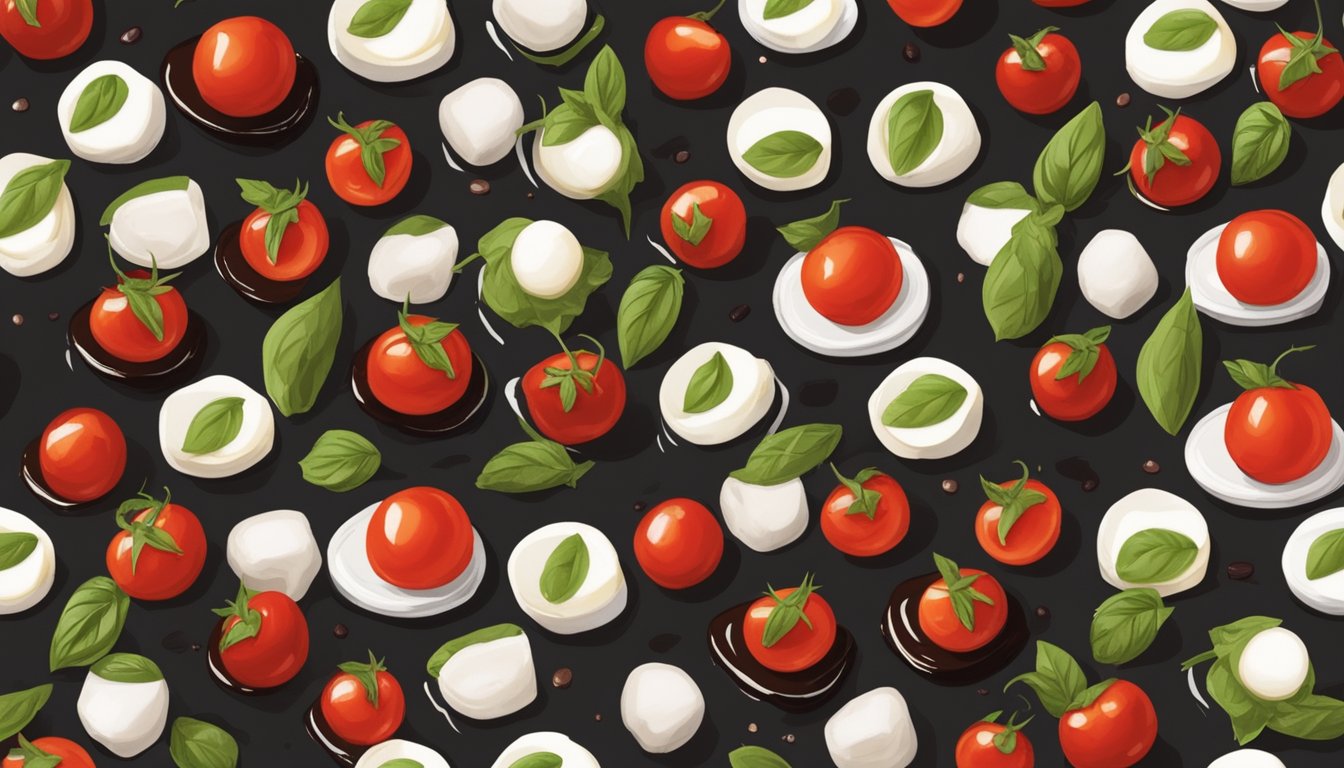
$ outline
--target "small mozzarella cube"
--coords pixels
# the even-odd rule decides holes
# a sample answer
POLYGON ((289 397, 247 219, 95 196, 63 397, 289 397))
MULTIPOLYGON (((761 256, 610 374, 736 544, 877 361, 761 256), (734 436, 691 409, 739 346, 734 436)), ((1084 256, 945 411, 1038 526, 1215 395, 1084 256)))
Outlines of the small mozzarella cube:
POLYGON ((1077 268, 1080 289, 1087 301, 1104 314, 1115 319, 1124 319, 1139 310, 1155 295, 1158 285, 1158 274, 1152 260, 1142 245, 1133 234, 1120 230, 1103 230, 1093 237, 1079 257, 1077 268))
MULTIPOLYGON (((90 737, 119 757, 128 758, 138 754, 152 746, 160 737, 166 724, 169 705, 169 689, 162 677, 152 682, 121 682, 103 678, 98 673, 101 662, 93 667, 86 677, 77 702, 77 713, 84 728, 90 737)), ((114 654, 114 656, 140 658, 130 654, 114 654)), ((151 668, 158 672, 152 663, 145 660, 151 668)))
POLYGON ((570 230, 555 221, 534 221, 519 233, 512 246, 510 262, 515 278, 525 293, 543 299, 554 299, 563 296, 576 285, 582 273, 583 263, 582 245, 570 230))
POLYGON ((612 130, 603 125, 594 125, 572 140, 564 143, 550 146, 545 145, 545 129, 539 131, 533 143, 533 160, 538 174, 546 184, 562 194, 573 199, 591 199, 600 195, 609 188, 621 170, 625 153, 620 140, 612 130))
POLYGON ((759 552, 767 552, 779 549, 797 540, 806 530, 809 518, 808 504, 803 483, 797 478, 773 486, 764 486, 747 483, 729 476, 721 486, 720 505, 725 524, 732 534, 750 548, 759 552))
POLYGON ((1237 677, 1252 694, 1265 701, 1279 701, 1288 699, 1298 692, 1306 680, 1309 673, 1309 655, 1305 644, 1294 632, 1280 627, 1275 627, 1256 634, 1245 646, 1238 664, 1237 677))
POLYGON ((583 30, 588 13, 588 0, 493 0, 493 14, 505 33, 516 43, 535 52, 544 53, 564 48, 579 37, 583 30))
POLYGON ((208 251, 211 239, 202 189, 194 180, 187 180, 185 188, 156 192, 132 198, 116 208, 110 224, 108 241, 114 251, 132 263, 148 268, 156 264, 161 269, 175 269, 186 265, 208 251))
POLYGON ((635 668, 628 677, 621 694, 621 709, 622 721, 644 751, 653 754, 664 754, 674 751, 688 742, 700 728, 705 712, 705 700, 697 684, 686 672, 675 666, 659 663, 648 663, 635 668))
POLYGON ((303 513, 291 510, 277 510, 249 517, 235 525, 228 537, 226 551, 227 562, 243 584, 253 590, 282 592, 297 601, 305 595, 322 564, 321 554, 307 518, 303 513))
POLYGON ((918 751, 917 737, 907 704, 900 692, 891 687, 881 687, 854 698, 834 714, 825 724, 824 735, 830 756, 837 768, 904 768, 912 763, 918 751))
POLYGON ((968 203, 964 207, 958 223, 956 236, 958 243, 974 262, 988 267, 995 257, 1011 239, 1013 227, 1032 213, 1026 209, 1006 208, 989 208, 968 203))
POLYGON ((438 675, 438 683, 441 694, 452 709, 468 717, 481 720, 494 719, 512 714, 531 704, 537 697, 536 674, 530 642, 524 633, 468 646, 455 653, 445 662, 438 675))
POLYGON ((483 77, 468 82, 446 95, 440 103, 438 113, 440 128, 453 151, 467 163, 474 166, 486 166, 504 159, 515 146, 517 130, 525 123, 523 107, 516 93, 508 83, 497 78, 483 77))
POLYGON ((373 292, 383 298, 397 302, 409 298, 411 304, 426 304, 439 300, 446 294, 452 281, 459 251, 459 239, 453 226, 446 226, 424 235, 398 234, 386 235, 378 240, 371 252, 368 265, 368 276, 373 292))

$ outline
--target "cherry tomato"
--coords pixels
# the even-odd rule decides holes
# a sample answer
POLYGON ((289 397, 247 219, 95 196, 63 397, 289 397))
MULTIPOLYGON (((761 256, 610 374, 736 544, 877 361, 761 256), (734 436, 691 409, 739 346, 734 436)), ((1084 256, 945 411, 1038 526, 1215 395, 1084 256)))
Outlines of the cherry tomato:
POLYGON ((112 263, 117 276, 117 285, 103 289, 91 308, 89 319, 91 335, 100 347, 120 359, 131 362, 147 362, 160 359, 176 348, 185 334, 188 322, 187 308, 180 292, 165 284, 177 275, 160 277, 156 268, 149 272, 137 269, 125 274, 112 263))
POLYGON ((674 498, 658 504, 647 512, 637 527, 634 539, 636 560, 651 580, 666 589, 685 589, 701 583, 713 573, 720 562, 724 547, 724 536, 719 522, 703 504, 687 498, 674 498))
POLYGON ((144 600, 167 600, 182 594, 195 582, 203 567, 207 551, 206 535, 197 517, 188 509, 171 502, 171 495, 165 487, 165 497, 161 500, 143 492, 136 498, 124 502, 117 510, 116 519, 121 531, 114 536, 107 550, 106 562, 109 573, 120 588, 133 598, 144 600))
POLYGON ((382 501, 371 518, 366 530, 366 546, 370 565, 380 578, 403 589, 433 589, 450 583, 466 570, 473 556, 474 532, 466 511, 453 496, 437 488, 418 486, 396 492, 382 501))
POLYGON ((1264 306, 1281 304, 1295 298, 1309 283, 1316 272, 1318 249, 1315 236, 1308 226, 1291 213, 1279 210, 1258 210, 1239 215, 1228 224, 1220 236, 1216 256, 1216 267, 1219 279, 1232 296, 1242 303, 1264 306))
POLYGON ((263 181, 239 180, 243 199, 257 207, 242 223, 239 245, 245 260, 251 268, 266 278, 277 281, 291 281, 305 278, 319 267, 328 251, 329 233, 325 220, 316 206, 306 200, 307 186, 296 182, 295 190, 280 190, 263 181))
POLYGON ((19 53, 28 58, 46 60, 60 58, 74 52, 86 41, 91 29, 94 13, 91 0, 40 0, 26 5, 15 0, 3 0, 0 4, 0 35, 19 53), (32 19, 25 16, 26 8, 32 8, 32 19))
POLYGON ((804 294, 809 304, 820 314, 835 323, 848 326, 862 326, 874 321, 888 310, 899 295, 903 282, 903 269, 898 251, 887 237, 867 227, 848 226, 839 228, 825 237, 804 257, 801 275, 804 294))
POLYGON ((1015 714, 1005 725, 997 722, 1001 713, 995 713, 966 729, 958 740, 955 749, 955 768, 1034 768, 1034 748, 1022 729, 1031 719, 1017 724, 1015 714))
POLYGON ((766 595, 748 606, 743 625, 743 630, 749 652, 761 665, 778 672, 798 672, 809 668, 821 661, 834 645, 837 634, 836 619, 830 606, 816 591, 811 574, 806 574, 800 587, 777 590, 769 588, 766 595))
POLYGON ((347 662, 339 665, 340 673, 333 676, 324 688, 319 701, 323 719, 336 735, 353 745, 368 746, 385 741, 393 736, 402 723, 405 711, 405 698, 400 684, 386 669, 383 663, 369 651, 369 662, 347 662))
POLYGON ((626 402, 626 388, 623 375, 615 363, 607 359, 602 345, 591 337, 585 337, 594 343, 599 352, 565 350, 543 360, 527 371, 522 380, 522 389, 529 413, 540 432, 554 441, 568 445, 587 442, 607 434, 621 418, 626 402))
POLYGON ((407 136, 401 128, 387 120, 364 121, 352 127, 338 112, 338 118, 328 121, 342 133, 329 147, 325 161, 326 174, 333 191, 345 201, 354 205, 371 206, 383 204, 395 198, 404 188, 410 176, 412 165, 412 150, 407 136))
POLYGON ((1049 553, 1058 540, 1061 531, 1062 513, 1058 498, 1046 485, 1030 477, 1027 465, 1019 460, 1022 471, 1021 479, 996 484, 981 478, 981 485, 989 500, 982 505, 976 516, 975 529, 977 539, 986 553, 998 561, 1010 565, 1025 565, 1038 561, 1049 553))
POLYGON ((29 768, 37 764, 54 765, 58 768, 96 768, 92 758, 84 748, 71 740, 59 737, 41 737, 30 742, 21 735, 17 736, 19 746, 9 752, 0 764, 0 768, 29 768), (39 762, 40 758, 57 757, 58 763, 52 763, 48 760, 39 762))
POLYGON ((660 223, 663 238, 677 258, 692 266, 705 269, 723 266, 737 257, 744 247, 746 235, 746 211, 741 199, 732 189, 716 181, 695 181, 683 185, 672 194, 662 208, 660 223))
POLYGON ((1128 169, 1132 186, 1144 198, 1159 206, 1174 207, 1190 204, 1204 197, 1217 181, 1221 167, 1221 151, 1215 138, 1201 123, 1184 115, 1163 108, 1169 118, 1154 127, 1149 119, 1131 153, 1128 169))
POLYGON ((1110 332, 1109 325, 1092 329, 1083 334, 1068 334, 1052 337, 1038 352, 1032 362, 1029 380, 1035 402, 1045 414, 1062 421, 1080 421, 1091 417, 1103 409, 1111 400, 1117 387, 1117 370, 1114 358, 1105 344, 1110 332))
POLYGON ((1314 33, 1301 31, 1290 33, 1282 30, 1266 41, 1260 50, 1257 62, 1257 74, 1264 94, 1286 115, 1295 118, 1311 118, 1321 116, 1333 109, 1344 97, 1344 56, 1324 38, 1320 4, 1316 2, 1318 30, 1314 33), (1295 60, 1300 64, 1290 68, 1289 63, 1295 60))
POLYGON ((821 512, 821 529, 828 542, 837 549, 852 556, 865 557, 880 555, 894 548, 903 540, 909 529, 910 511, 908 500, 902 487, 894 478, 873 468, 862 469, 853 479, 843 476, 835 466, 830 465, 839 483, 826 499, 821 512))
POLYGON ((960 9, 962 5, 962 0, 887 0, 889 5, 899 18, 914 27, 931 27, 939 25, 951 19, 960 9))
POLYGON ((297 604, 285 594, 277 591, 253 592, 240 585, 237 598, 215 613, 224 617, 220 638, 219 657, 226 673, 241 685, 255 689, 274 688, 287 682, 298 674, 306 660, 309 648, 309 632, 305 616, 297 604))
POLYGON ((126 464, 127 448, 124 436, 116 422, 104 412, 91 408, 78 407, 64 411, 54 418, 44 430, 39 445, 39 465, 43 479, 50 490, 63 499, 78 503, 93 501, 111 491, 121 479, 126 464))
POLYGON ((427 316, 407 314, 407 304, 398 315, 398 325, 379 336, 370 349, 367 364, 368 385, 380 403, 399 413, 418 415, 437 413, 457 403, 465 393, 473 373, 474 361, 470 346, 459 327, 427 316))
POLYGON ((1332 443, 1333 428, 1330 412, 1318 393, 1311 387, 1286 381, 1277 372, 1277 365, 1289 354, 1313 347, 1291 347, 1268 366, 1246 360, 1225 363, 1235 382, 1245 389, 1234 401, 1228 413, 1224 431, 1225 444, 1232 459, 1241 470, 1257 481, 1274 484, 1290 482, 1304 477, 1322 463, 1332 443))
POLYGON ((960 569, 955 562, 935 553, 934 557, 941 577, 929 585, 921 596, 917 612, 920 629, 928 639, 944 649, 953 652, 967 652, 980 648, 992 641, 1005 626, 1008 614, 1007 598, 1003 588, 995 578, 983 571, 974 569, 960 569), (969 584, 963 583, 966 578, 975 579, 969 584))
POLYGON ((1149 751, 1156 740, 1158 721, 1152 702, 1144 691, 1126 680, 1116 680, 1087 706, 1065 712, 1059 722, 1059 742, 1065 756, 1074 768, 1128 768, 1139 762, 1149 751))
POLYGON ((1013 46, 1006 50, 999 58, 995 74, 998 88, 1010 105, 1024 113, 1040 115, 1053 113, 1068 103, 1076 92, 1081 76, 1081 62, 1077 49, 1065 36, 1055 34, 1057 27, 1046 27, 1028 38, 1012 37, 1013 46))
POLYGON ((732 65, 731 50, 728 40, 710 25, 710 21, 724 3, 720 2, 714 9, 684 16, 674 16, 661 19, 651 29, 645 43, 644 60, 650 79, 659 90, 670 98, 681 100, 691 100, 705 97, 717 91, 727 79, 732 65))
POLYGON ((223 20, 206 30, 197 43, 193 57, 193 78, 203 100, 217 111, 235 117, 253 117, 263 115, 277 108, 290 93, 294 85, 297 66, 296 54, 290 41, 283 31, 270 21, 254 16, 240 16, 223 20))

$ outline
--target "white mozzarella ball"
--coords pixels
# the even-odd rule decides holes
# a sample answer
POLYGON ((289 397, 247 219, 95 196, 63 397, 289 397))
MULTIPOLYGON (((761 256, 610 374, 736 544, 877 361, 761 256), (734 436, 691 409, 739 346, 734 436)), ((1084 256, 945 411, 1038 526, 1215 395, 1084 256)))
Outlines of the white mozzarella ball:
POLYGON ((1311 608, 1326 614, 1338 616, 1344 615, 1344 571, 1340 571, 1314 579, 1307 576, 1307 562, 1312 545, 1321 537, 1344 529, 1344 508, 1335 508, 1317 513, 1307 518, 1294 530, 1284 548, 1281 565, 1288 587, 1297 598, 1311 608))
POLYGON ((679 436, 697 445, 717 445, 740 437, 765 416, 773 403, 776 386, 773 370, 767 361, 755 357, 742 348, 718 342, 707 342, 690 349, 668 368, 660 385, 659 402, 662 416, 668 427, 679 436), (703 412, 687 413, 684 409, 686 392, 697 370, 712 359, 716 353, 721 354, 728 366, 733 378, 731 390, 723 401, 703 412))
POLYGON ((1135 236, 1127 231, 1110 229, 1098 232, 1080 254, 1077 267, 1080 289, 1087 301, 1104 314, 1115 319, 1124 319, 1138 311, 1155 295, 1159 281, 1157 270, 1150 256, 1135 236))
POLYGON ((751 181, 769 190, 783 192, 807 189, 821 183, 829 174, 833 150, 833 138, 831 126, 824 113, 806 96, 790 89, 774 87, 761 90, 741 102, 733 112, 727 128, 727 144, 730 156, 739 171, 751 181), (821 148, 811 166, 791 175, 778 176, 752 165, 745 156, 758 142, 785 131, 805 134, 817 142, 821 148))
POLYGON ((1121 590, 1137 587, 1151 587, 1164 597, 1194 588, 1204 579, 1211 550, 1211 539, 1207 523, 1201 512, 1185 499, 1163 490, 1148 488, 1137 490, 1120 499, 1107 510, 1100 523, 1097 536, 1097 555, 1100 574, 1106 582, 1121 590), (1195 559, 1185 571, 1166 581, 1147 583, 1131 583, 1117 575, 1119 555, 1125 543, 1137 534, 1150 529, 1172 531, 1190 539, 1197 548, 1195 559))
POLYGON ((167 463, 179 472, 196 477, 217 478, 235 475, 255 465, 267 456, 273 447, 275 427, 270 401, 237 378, 215 374, 178 390, 165 399, 160 411, 159 428, 160 447, 167 463), (242 398, 242 424, 238 435, 225 446, 205 454, 193 454, 182 450, 190 423, 203 408, 216 400, 228 397, 242 398))
POLYGON ((896 456, 909 459, 937 459, 954 455, 969 446, 979 433, 983 417, 984 400, 982 391, 971 375, 955 364, 937 358, 923 357, 910 360, 895 369, 875 390, 868 403, 870 425, 881 443, 896 456), (921 427, 890 427, 882 422, 887 406, 923 375, 940 375, 951 379, 965 388, 967 394, 961 406, 944 421, 921 427))
POLYGON ((544 53, 564 48, 581 35, 588 13, 588 4, 586 0, 493 0, 493 15, 510 39, 522 46, 536 52, 544 53))
POLYGON ((1310 665, 1308 651, 1302 640, 1291 631, 1278 626, 1260 632, 1249 641, 1243 650, 1238 664, 1237 677, 1252 694, 1266 701, 1280 701, 1290 698, 1299 691, 1308 677, 1310 665))
POLYGON ((20 513, 0 507, 0 533, 27 533, 37 538, 36 547, 21 561, 0 571, 0 615, 10 615, 20 613, 34 607, 44 599, 53 585, 56 562, 54 545, 48 534, 32 520, 20 513))
POLYGON ((487 166, 504 159, 515 146, 517 130, 524 124, 524 110, 518 95, 508 83, 498 78, 483 77, 471 81, 450 92, 440 102, 438 114, 440 128, 452 150, 467 163, 474 166, 487 166))
POLYGON ((150 154, 158 144, 165 130, 166 112, 164 96, 156 84, 126 64, 116 61, 99 61, 91 64, 72 80, 58 100, 57 111, 61 129, 67 144, 75 155, 92 162, 115 164, 128 164, 137 162, 150 154), (110 77, 119 78, 125 87, 125 98, 119 109, 102 122, 78 131, 72 131, 72 121, 81 96, 89 85, 98 83, 86 103, 107 102, 99 96, 112 90, 102 84, 116 82, 99 78, 110 77))
MULTIPOLYGON (((26 277, 43 273, 61 264, 70 253, 73 245, 77 222, 72 198, 68 186, 64 182, 51 210, 34 225, 24 230, 0 238, 0 267, 14 276, 26 277)), ((52 159, 28 153, 17 152, 0 157, 0 190, 4 190, 16 175, 30 168, 51 163, 52 159)))
POLYGON ((1344 164, 1341 164, 1330 177, 1322 205, 1322 218, 1327 232, 1339 248, 1344 249, 1344 164))
POLYGON ((354 768, 382 768, 399 760, 408 760, 422 768, 450 768, 449 763, 436 751, 428 747, 412 742, 400 739, 391 739, 371 747, 362 754, 354 768))
POLYGON ((958 243, 974 262, 988 267, 1011 238, 1013 227, 1030 215, 1030 210, 1011 208, 990 208, 966 203, 958 222, 956 235, 958 243))
POLYGON ((1236 64, 1237 54, 1236 39, 1224 18, 1208 0, 1155 0, 1137 16, 1125 39, 1125 55, 1127 72, 1140 88, 1160 98, 1182 99, 1191 97, 1209 88, 1230 74, 1236 64), (1205 14, 1216 23, 1216 29, 1208 40, 1195 49, 1173 51, 1150 47, 1145 41, 1145 37, 1159 20, 1171 13, 1180 11, 1197 11, 1205 14))
POLYGON ((744 482, 728 476, 721 487, 720 506, 726 527, 736 538, 755 551, 766 552, 777 550, 797 540, 806 530, 809 519, 808 503, 803 483, 797 478, 773 486, 763 486, 744 482))
POLYGON ((113 213, 107 239, 114 251, 131 263, 148 268, 156 264, 161 269, 178 269, 208 252, 211 238, 202 189, 194 180, 187 179, 184 188, 155 192, 135 197, 119 205, 113 213))
POLYGON ((530 641, 524 633, 464 647, 452 655, 443 665, 438 676, 439 690, 450 707, 465 716, 480 720, 499 718, 515 713, 532 703, 537 697, 536 673, 530 641))
POLYGON ((166 725, 169 706, 169 689, 157 667, 153 662, 133 654, 112 654, 94 665, 86 677, 77 702, 77 712, 82 725, 90 737, 119 757, 128 758, 145 751, 158 740, 166 725), (159 679, 147 682, 123 682, 101 676, 115 677, 108 669, 127 659, 132 659, 159 679))
POLYGON ((624 157, 624 151, 619 138, 611 129, 599 124, 590 127, 571 141, 550 146, 545 145, 545 128, 538 132, 533 143, 533 160, 537 173, 546 184, 564 196, 579 200, 595 198, 611 187, 621 170, 624 157))
POLYGON ((787 15, 770 19, 764 18, 768 0, 743 0, 740 16, 743 24, 756 39, 765 41, 773 48, 787 51, 807 49, 821 42, 829 35, 839 22, 845 9, 845 0, 815 0, 787 15))
POLYGON ((953 89, 941 83, 925 81, 905 84, 893 90, 878 104, 870 121, 867 142, 868 157, 875 170, 887 181, 906 187, 921 188, 936 186, 952 180, 964 173, 974 163, 980 152, 982 140, 975 118, 965 100, 953 89), (932 91, 934 105, 942 114, 942 136, 932 153, 915 168, 903 174, 897 174, 892 165, 889 153, 888 122, 891 109, 901 97, 920 91, 932 91))
POLYGON ((510 264, 515 278, 524 292, 541 299, 554 299, 564 296, 578 283, 582 273, 584 258, 582 247, 575 235, 567 228, 555 221, 541 220, 527 225, 518 235, 513 244, 510 256, 510 264))
POLYGON ((376 242, 370 254, 367 272, 371 288, 376 295, 399 303, 409 297, 411 304, 425 304, 437 301, 446 295, 453 278, 459 250, 459 240, 455 229, 447 224, 427 234, 397 234, 385 235, 376 242))
POLYGON ((834 714, 825 725, 824 736, 831 759, 837 768, 904 768, 913 762, 918 750, 917 737, 906 700, 894 687, 883 687, 872 690, 853 699, 834 714))
POLYGON ((307 517, 301 512, 290 510, 276 510, 248 517, 232 527, 227 540, 225 559, 242 584, 255 591, 279 591, 296 601, 304 597, 322 565, 322 557, 307 517))
POLYGON ((705 700, 697 684, 686 672, 675 666, 659 663, 646 663, 634 669, 628 677, 622 691, 620 704, 623 723, 645 752, 653 754, 667 754, 679 748, 691 740, 699 729, 705 713, 705 700))
POLYGON ((507 568, 511 588, 519 607, 545 629, 560 634, 575 634, 595 629, 612 621, 626 608, 628 589, 616 551, 605 534, 590 525, 574 522, 560 522, 545 526, 524 537, 509 556, 507 568), (588 552, 589 567, 584 581, 572 596, 560 603, 552 603, 542 593, 540 583, 545 564, 559 544, 574 534, 580 536, 588 552))

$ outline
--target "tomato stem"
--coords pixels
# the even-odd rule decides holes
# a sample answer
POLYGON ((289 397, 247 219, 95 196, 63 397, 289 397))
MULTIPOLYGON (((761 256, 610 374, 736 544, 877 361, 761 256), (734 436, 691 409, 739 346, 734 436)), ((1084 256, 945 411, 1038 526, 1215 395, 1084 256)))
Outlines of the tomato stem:
POLYGON ((1308 351, 1314 349, 1316 345, 1306 345, 1304 346, 1293 346, 1286 350, 1273 360, 1270 366, 1270 373, 1277 376, 1277 367, 1279 363, 1289 355, 1298 352, 1308 351))
POLYGON ((690 14, 686 17, 708 23, 722 8, 725 4, 727 0, 719 0, 718 4, 706 11, 702 11, 690 14))

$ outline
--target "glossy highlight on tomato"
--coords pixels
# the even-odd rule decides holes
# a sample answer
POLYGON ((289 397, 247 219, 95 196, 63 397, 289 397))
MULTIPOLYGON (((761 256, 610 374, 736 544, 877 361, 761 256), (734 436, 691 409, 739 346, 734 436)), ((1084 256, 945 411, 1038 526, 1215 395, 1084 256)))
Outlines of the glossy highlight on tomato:
POLYGON ((1315 236, 1308 226, 1293 214, 1280 210, 1259 210, 1242 214, 1230 221, 1219 237, 1216 255, 1216 267, 1219 280, 1238 302, 1260 306, 1270 306, 1285 303, 1299 295, 1315 276, 1318 260, 1318 248, 1315 236))
POLYGON ((840 325, 861 326, 873 322, 887 311, 899 295, 904 278, 900 255, 888 237, 866 227, 849 226, 836 229, 824 238, 804 257, 801 276, 804 295, 811 306, 824 317, 840 325))
POLYGON ((717 181, 701 180, 687 183, 676 190, 665 203, 660 214, 660 226, 663 239, 678 259, 694 267, 708 269, 719 267, 729 263, 740 254, 745 244, 747 216, 742 200, 732 189, 717 181))
POLYGON ((645 65, 651 81, 666 96, 679 100, 693 100, 711 95, 721 87, 730 73, 732 64, 731 48, 727 39, 709 24, 714 16, 723 6, 726 0, 721 0, 713 9, 684 16, 670 16, 656 22, 646 38, 644 50, 645 65))
POLYGON ((1148 754, 1156 740, 1158 725, 1157 715, 1150 698, 1141 688, 1125 680, 1115 680, 1090 705, 1064 713, 1059 722, 1059 742, 1065 756, 1074 768, 1128 768, 1136 764, 1148 754))
POLYGON ((640 521, 634 536, 634 549, 637 561, 648 577, 662 588, 679 590, 692 587, 705 581, 718 568, 724 549, 724 536, 720 523, 703 504, 688 498, 673 498, 653 506, 640 521))
POLYGON ((44 482, 59 497, 75 503, 84 503, 100 498, 112 490, 120 480, 125 469, 127 453, 126 441, 120 428, 112 418, 102 411, 78 406, 60 413, 45 428, 39 443, 39 465, 44 482))
POLYGON ((26 17, 21 3, 16 0, 3 0, 0 4, 0 35, 20 54, 30 59, 47 60, 65 57, 80 48, 89 36, 94 17, 92 0, 41 0, 30 4, 33 11, 33 18, 26 17))
POLYGON ((293 88, 297 66, 295 51, 289 39, 282 30, 270 21, 254 16, 239 16, 220 21, 205 31, 200 38, 194 51, 192 69, 194 81, 203 100, 215 110, 234 117, 256 117, 277 109, 293 88))
POLYGON ((1235 382, 1244 389, 1229 409, 1224 429, 1224 442, 1237 468, 1261 483, 1282 484, 1305 477, 1325 460, 1333 440, 1333 422, 1328 408, 1319 394, 1308 386, 1288 381, 1278 374, 1277 367, 1288 354, 1312 349, 1312 346, 1290 348, 1268 366, 1245 360, 1228 361, 1224 363, 1235 382))
POLYGON ((789 673, 805 670, 820 662, 836 642, 837 626, 834 612, 826 601, 816 591, 820 587, 814 586, 809 573, 798 588, 768 589, 766 595, 748 606, 743 623, 743 631, 750 654, 762 665, 777 672, 789 673))
POLYGON ((109 574, 121 589, 135 599, 157 601, 177 597, 191 587, 202 570, 207 554, 206 534, 198 518, 189 509, 171 502, 171 497, 165 487, 164 498, 159 499, 145 493, 122 504, 117 511, 117 524, 123 529, 114 536, 107 549, 106 563, 109 574))
POLYGON ((434 487, 420 486, 396 492, 381 501, 370 520, 366 532, 366 549, 371 567, 380 578, 402 589, 433 589, 450 583, 465 571, 473 556, 474 532, 464 507, 450 494, 434 487))
POLYGON ((319 707, 323 720, 337 736, 353 745, 369 746, 385 741, 393 736, 403 722, 406 704, 403 690, 396 678, 387 671, 382 661, 370 651, 368 662, 348 662, 338 665, 341 671, 328 681, 319 699, 319 707))

